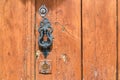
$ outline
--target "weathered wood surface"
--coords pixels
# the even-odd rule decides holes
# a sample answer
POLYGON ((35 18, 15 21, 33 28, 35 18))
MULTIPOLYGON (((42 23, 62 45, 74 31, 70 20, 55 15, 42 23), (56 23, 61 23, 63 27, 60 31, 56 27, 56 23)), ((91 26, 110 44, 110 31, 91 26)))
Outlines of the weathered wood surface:
POLYGON ((82 6, 81 4, 81 0, 25 0, 0 0, 0 80, 120 80, 120 58, 119 60, 120 54, 120 14, 119 16, 120 10, 120 0, 82 0, 82 6), (44 4, 48 7, 49 11, 47 17, 50 21, 54 30, 53 34, 54 38, 54 42, 53 45, 52 50, 48 56, 48 60, 52 60, 52 73, 47 75, 39 74, 38 68, 40 60, 44 59, 42 54, 40 51, 40 56, 35 59, 35 53, 38 49, 38 31, 39 23, 41 20, 40 14, 39 16, 38 12, 39 7, 44 4), (81 5, 82 7, 82 14, 81 11, 81 5), (82 20, 82 27, 81 24, 81 18, 82 20), (80 42, 82 38, 82 43, 80 42), (36 12, 36 17, 35 15, 36 12), (82 37, 81 35, 82 32, 82 37))
MULTIPOLYGON (((39 74, 38 68, 39 62, 39 61, 43 59, 42 53, 37 59, 36 66, 36 79, 39 80, 80 80, 81 78, 81 46, 80 48, 81 42, 81 28, 80 6, 80 0, 74 1, 76 0, 45 0, 39 1, 41 0, 36 0, 36 26, 38 30, 40 20, 41 22, 41 18, 38 13, 38 8, 42 5, 40 4, 45 4, 48 8, 49 9, 49 13, 48 13, 47 17, 51 22, 54 29, 53 35, 54 37, 53 46, 52 50, 48 56, 48 59, 51 60, 52 60, 52 74, 45 75, 43 74, 39 74)), ((38 32, 36 32, 36 44, 39 44, 37 43, 38 37, 38 32)), ((36 50, 38 50, 38 46, 36 46, 36 50)))
MULTIPOLYGON (((33 49, 33 43, 32 43, 34 39, 32 37, 33 35, 32 30, 34 30, 35 29, 30 27, 32 27, 31 21, 32 23, 32 11, 31 11, 33 3, 32 5, 32 0, 0 0, 0 80, 31 80, 33 76, 32 66, 34 59, 33 61, 32 53, 34 56, 33 49)), ((33 69, 34 71, 34 68, 33 69)))
POLYGON ((118 67, 118 73, 117 77, 119 77, 116 79, 120 80, 120 0, 118 0, 117 6, 118 8, 117 7, 118 12, 117 10, 118 14, 117 12, 117 18, 118 26, 117 24, 118 33, 117 38, 118 36, 118 44, 117 42, 118 46, 118 58, 117 56, 118 60, 118 64, 117 69, 118 67))
POLYGON ((83 24, 82 28, 83 26, 83 76, 84 80, 116 80, 116 63, 117 55, 116 35, 116 0, 82 0, 82 11, 83 11, 82 15, 83 19, 82 20, 83 24))
POLYGON ((26 61, 26 74, 25 72, 26 76, 25 75, 26 79, 24 80, 36 80, 35 77, 35 73, 36 75, 35 70, 35 0, 22 0, 23 2, 26 1, 26 12, 25 10, 26 14, 26 19, 27 31, 27 35, 26 33, 27 39, 26 37, 27 41, 26 44, 27 42, 27 47, 25 47, 26 49, 26 57, 25 55, 26 61))

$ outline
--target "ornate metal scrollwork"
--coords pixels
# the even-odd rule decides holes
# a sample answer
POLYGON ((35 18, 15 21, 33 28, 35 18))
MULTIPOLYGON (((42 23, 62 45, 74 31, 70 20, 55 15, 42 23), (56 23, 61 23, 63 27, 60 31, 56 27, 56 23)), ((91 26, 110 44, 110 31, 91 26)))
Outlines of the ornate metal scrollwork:
POLYGON ((53 40, 52 31, 53 33, 53 28, 52 28, 50 23, 48 19, 46 18, 45 17, 48 11, 46 7, 44 6, 46 5, 42 5, 39 10, 40 14, 41 15, 43 19, 40 23, 40 27, 39 27, 38 31, 40 34, 38 40, 39 47, 40 47, 43 53, 44 57, 45 59, 50 51, 51 45, 52 47, 53 40), (46 40, 44 39, 46 36, 46 40))

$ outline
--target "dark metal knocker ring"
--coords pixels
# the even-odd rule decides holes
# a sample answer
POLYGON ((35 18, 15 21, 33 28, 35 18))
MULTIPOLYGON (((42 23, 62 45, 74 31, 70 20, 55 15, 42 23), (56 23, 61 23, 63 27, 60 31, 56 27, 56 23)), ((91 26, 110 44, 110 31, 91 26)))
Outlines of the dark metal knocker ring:
POLYGON ((53 28, 52 28, 50 23, 48 19, 46 18, 45 17, 47 13, 47 7, 46 9, 45 5, 42 5, 39 10, 40 13, 43 19, 40 23, 40 27, 39 27, 38 31, 40 34, 38 40, 39 47, 40 47, 43 52, 44 57, 46 58, 49 52, 53 42, 53 35, 52 37, 53 28), (46 37, 46 40, 44 40, 44 37, 46 37), (41 12, 41 10, 42 10, 42 11, 41 12))

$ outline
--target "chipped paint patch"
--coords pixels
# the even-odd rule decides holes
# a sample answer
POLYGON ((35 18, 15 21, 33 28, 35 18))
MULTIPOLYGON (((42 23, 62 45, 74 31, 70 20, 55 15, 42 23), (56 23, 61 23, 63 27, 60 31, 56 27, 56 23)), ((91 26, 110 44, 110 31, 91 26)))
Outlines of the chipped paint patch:
POLYGON ((39 57, 41 54, 40 50, 37 50, 35 54, 36 59, 39 58, 39 57))
POLYGON ((94 76, 97 77, 98 76, 98 72, 96 71, 94 71, 94 76))
POLYGON ((61 57, 61 58, 63 61, 63 62, 67 63, 68 61, 68 56, 66 54, 62 54, 61 57))

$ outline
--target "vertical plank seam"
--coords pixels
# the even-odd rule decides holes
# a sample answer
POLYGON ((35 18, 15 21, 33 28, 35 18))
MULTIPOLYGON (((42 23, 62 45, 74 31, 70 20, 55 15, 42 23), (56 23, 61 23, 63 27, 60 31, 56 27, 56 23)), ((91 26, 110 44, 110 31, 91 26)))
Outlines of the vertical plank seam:
POLYGON ((80 35, 81 39, 81 80, 83 80, 83 20, 82 22, 83 18, 82 7, 83 7, 82 4, 82 0, 80 1, 81 3, 80 7, 81 11, 80 9, 81 22, 81 37, 80 35))
POLYGON ((120 79, 119 78, 118 73, 119 69, 118 64, 118 40, 119 42, 118 37, 118 0, 116 0, 116 80, 120 79))
MULTIPOLYGON (((29 5, 28 0, 26 0, 26 11, 27 9, 26 14, 27 17, 26 18, 27 32, 26 35, 29 35, 29 31, 28 33, 29 27, 29 21, 28 20, 29 16, 27 15, 29 12, 29 5)), ((28 63, 30 63, 28 57, 28 52, 26 52, 26 57, 25 55, 27 62, 26 60, 26 78, 24 79, 28 79, 27 76, 27 75, 30 76, 31 76, 28 69, 30 69, 27 67, 29 67, 28 63)), ((27 47, 26 45, 27 49, 28 51, 28 47, 29 43, 27 41, 27 47)), ((27 38, 29 37, 27 36, 26 36, 27 38)))
MULTIPOLYGON (((36 55, 35 57, 36 49, 36 11, 34 13, 34 40, 35 38, 34 43, 34 80, 36 80, 36 55)), ((32 0, 34 1, 34 5, 35 11, 36 9, 36 0, 32 0)))
MULTIPOLYGON (((31 41, 30 39, 31 43, 30 50, 31 48, 30 57, 30 69, 32 69, 32 36, 33 38, 32 33, 32 0, 30 0, 30 9, 31 7, 30 12, 30 23, 31 21, 30 25, 31 31, 30 30, 31 34, 30 33, 31 37, 31 41)), ((30 70, 30 78, 33 78, 32 77, 32 70, 30 70)), ((29 79, 31 80, 33 79, 29 79)), ((29 14, 29 13, 28 12, 28 14, 29 14)))
MULTIPOLYGON (((31 36, 31 41, 30 39, 31 43, 30 49, 32 49, 32 4, 31 6, 32 1, 30 0, 30 9, 31 7, 30 12, 30 23, 31 21, 30 25, 31 31, 30 30, 31 34, 30 33, 31 36)), ((31 65, 32 66, 31 60, 32 62, 32 50, 30 53, 30 69, 32 69, 31 65)), ((32 77, 32 70, 30 70, 30 78, 33 78, 32 77)), ((33 79, 31 79, 31 80, 32 80, 33 79)))

